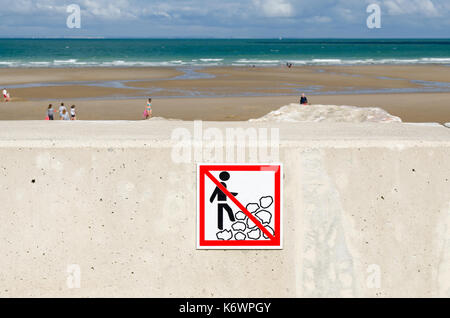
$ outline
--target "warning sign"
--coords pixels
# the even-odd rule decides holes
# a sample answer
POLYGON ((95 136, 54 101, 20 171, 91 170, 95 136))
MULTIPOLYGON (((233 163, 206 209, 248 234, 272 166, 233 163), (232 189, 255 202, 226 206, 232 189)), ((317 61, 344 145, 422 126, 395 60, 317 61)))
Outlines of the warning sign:
POLYGON ((282 249, 282 184, 281 180, 282 172, 282 165, 216 165, 198 164, 197 202, 198 216, 197 245, 198 249, 282 249))

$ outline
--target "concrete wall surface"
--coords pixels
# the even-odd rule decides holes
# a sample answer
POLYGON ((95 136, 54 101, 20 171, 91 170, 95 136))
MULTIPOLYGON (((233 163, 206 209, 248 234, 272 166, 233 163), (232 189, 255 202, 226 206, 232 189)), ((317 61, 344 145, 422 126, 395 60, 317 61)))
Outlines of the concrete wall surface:
POLYGON ((284 250, 196 251, 196 162, 174 163, 171 135, 175 129, 184 128, 194 134, 194 123, 157 120, 142 122, 0 122, 0 297, 14 297, 304 297, 450 297, 450 132, 449 128, 402 124, 309 124, 203 123, 202 130, 213 128, 221 132, 234 127, 279 128, 279 160, 284 166, 284 250))

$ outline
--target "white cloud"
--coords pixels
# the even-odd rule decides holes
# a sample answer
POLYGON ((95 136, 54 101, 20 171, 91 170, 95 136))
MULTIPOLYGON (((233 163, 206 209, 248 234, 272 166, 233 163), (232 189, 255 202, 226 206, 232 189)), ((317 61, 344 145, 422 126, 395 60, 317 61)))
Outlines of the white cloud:
POLYGON ((439 11, 437 9, 434 4, 431 0, 385 0, 383 5, 387 8, 388 14, 395 15, 404 15, 421 14, 427 17, 436 17, 440 15, 439 11))
POLYGON ((326 16, 316 16, 309 18, 305 19, 306 22, 311 23, 320 23, 320 24, 324 23, 328 23, 332 21, 332 19, 330 17, 326 16))
POLYGON ((292 17, 294 13, 294 9, 292 4, 286 0, 253 0, 254 5, 267 17, 292 17))
POLYGON ((69 31, 73 33, 83 32, 108 36, 119 36, 123 34, 142 34, 146 36, 152 32, 160 36, 198 36, 211 37, 220 36, 229 37, 242 36, 255 37, 277 36, 281 34, 285 37, 298 35, 300 31, 316 36, 346 36, 360 35, 362 30, 366 30, 365 22, 367 17, 366 9, 368 4, 377 3, 381 6, 384 22, 384 30, 393 34, 407 34, 411 36, 424 36, 431 30, 429 35, 447 37, 450 23, 450 0, 182 0, 4 0, 0 0, 0 35, 11 34, 29 35, 42 34, 64 34, 68 32, 66 25, 66 6, 75 2, 80 5, 82 11, 83 29, 69 31))
POLYGON ((53 0, 21 0, 9 1, 6 5, 0 0, 0 5, 3 11, 20 15, 34 14, 44 12, 65 12, 66 8, 66 5, 57 2, 53 0))
POLYGON ((89 14, 99 18, 108 20, 127 19, 135 19, 139 16, 135 6, 127 0, 117 0, 113 1, 99 0, 83 0, 80 4, 83 11, 89 14))

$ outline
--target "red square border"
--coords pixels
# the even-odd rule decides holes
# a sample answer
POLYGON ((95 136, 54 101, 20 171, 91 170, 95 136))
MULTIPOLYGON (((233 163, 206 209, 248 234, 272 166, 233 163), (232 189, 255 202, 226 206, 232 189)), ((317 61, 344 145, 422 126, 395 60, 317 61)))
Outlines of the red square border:
POLYGON ((283 168, 282 164, 198 164, 197 171, 197 249, 282 249, 282 229, 283 225, 282 218, 282 184, 283 168), (220 240, 205 240, 205 183, 207 179, 214 182, 211 178, 211 171, 274 171, 274 184, 275 188, 274 199, 274 217, 275 221, 274 228, 275 235, 270 240, 246 241, 242 241, 232 240, 228 241, 220 240))

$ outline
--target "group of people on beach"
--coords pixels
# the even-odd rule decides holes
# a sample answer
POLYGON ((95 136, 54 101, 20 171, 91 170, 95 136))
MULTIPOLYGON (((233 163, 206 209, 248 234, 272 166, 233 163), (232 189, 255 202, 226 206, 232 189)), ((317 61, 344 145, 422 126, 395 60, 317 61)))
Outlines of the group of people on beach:
POLYGON ((3 97, 3 101, 5 102, 9 102, 10 100, 10 95, 6 88, 4 88, 2 92, 3 97))
MULTIPOLYGON (((47 109, 47 115, 46 120, 55 120, 55 114, 59 114, 59 120, 77 120, 76 110, 76 106, 72 105, 69 111, 66 107, 64 103, 61 103, 57 112, 55 110, 52 104, 49 104, 48 108, 47 109)), ((152 116, 152 100, 150 97, 147 101, 147 104, 144 111, 143 116, 144 119, 150 119, 152 116)))
MULTIPOLYGON (((62 102, 59 107, 58 111, 55 110, 52 104, 48 104, 46 120, 55 120, 55 114, 57 113, 59 116, 59 120, 77 120, 76 110, 76 106, 72 105, 69 111, 63 102, 62 102)), ((147 104, 143 113, 143 119, 148 119, 152 118, 152 98, 147 99, 147 104)), ((303 93, 300 98, 300 104, 305 106, 309 104, 308 100, 305 94, 303 93)), ((3 93, 4 101, 8 102, 10 99, 9 93, 4 88, 3 93)))
MULTIPOLYGON (((72 105, 69 111, 66 107, 64 103, 61 103, 57 112, 55 110, 52 104, 49 104, 47 111, 47 115, 46 120, 55 120, 55 114, 57 113, 59 116, 59 120, 77 120, 76 110, 76 106, 72 105)), ((150 119, 152 116, 152 100, 150 97, 147 101, 147 104, 144 111, 143 116, 144 119, 150 119)))
MULTIPOLYGON (((59 108, 57 112, 59 115, 59 120, 75 120, 77 119, 76 114, 76 109, 75 105, 70 106, 70 110, 69 112, 64 104, 65 103, 61 103, 59 108)), ((47 111, 47 115, 46 120, 55 120, 55 111, 52 104, 49 104, 47 111)))

